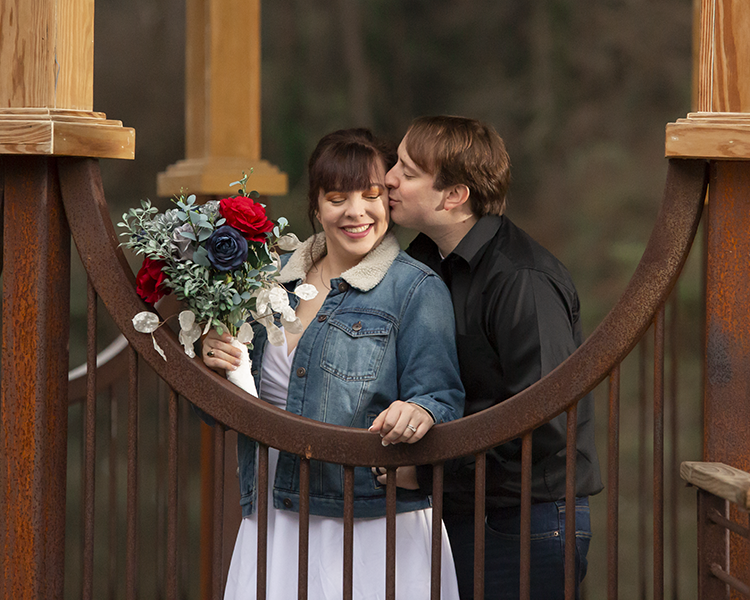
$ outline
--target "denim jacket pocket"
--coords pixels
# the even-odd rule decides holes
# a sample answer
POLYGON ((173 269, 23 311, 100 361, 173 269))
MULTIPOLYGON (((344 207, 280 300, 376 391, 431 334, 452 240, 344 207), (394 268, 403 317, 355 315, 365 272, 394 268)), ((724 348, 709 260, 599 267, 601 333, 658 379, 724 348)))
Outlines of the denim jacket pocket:
POLYGON ((345 381, 370 381, 376 379, 387 347, 392 325, 390 321, 376 315, 353 312, 338 315, 328 319, 328 329, 322 351, 321 364, 322 369, 334 376, 345 381))

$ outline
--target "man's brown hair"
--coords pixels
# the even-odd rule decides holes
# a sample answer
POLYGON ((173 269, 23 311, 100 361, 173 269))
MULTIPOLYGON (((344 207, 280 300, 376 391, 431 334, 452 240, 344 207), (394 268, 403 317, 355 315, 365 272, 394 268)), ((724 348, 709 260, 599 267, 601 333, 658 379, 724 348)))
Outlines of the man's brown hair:
POLYGON ((506 195, 510 182, 510 160, 501 137, 492 127, 474 119, 454 116, 419 117, 413 121, 405 136, 405 147, 409 156, 419 168, 434 177, 434 188, 439 191, 458 184, 466 185, 470 192, 469 202, 472 212, 478 217, 490 214, 502 215, 506 206, 506 195))

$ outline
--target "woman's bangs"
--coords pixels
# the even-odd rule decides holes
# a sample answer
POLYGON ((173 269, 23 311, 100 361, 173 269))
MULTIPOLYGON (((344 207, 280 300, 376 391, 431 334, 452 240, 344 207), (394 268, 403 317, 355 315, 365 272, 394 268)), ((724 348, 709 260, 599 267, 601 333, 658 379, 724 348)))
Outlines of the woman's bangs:
POLYGON ((319 162, 319 189, 328 192, 332 191, 347 192, 369 189, 371 187, 372 169, 374 157, 369 148, 353 146, 333 150, 328 157, 323 157, 319 162))

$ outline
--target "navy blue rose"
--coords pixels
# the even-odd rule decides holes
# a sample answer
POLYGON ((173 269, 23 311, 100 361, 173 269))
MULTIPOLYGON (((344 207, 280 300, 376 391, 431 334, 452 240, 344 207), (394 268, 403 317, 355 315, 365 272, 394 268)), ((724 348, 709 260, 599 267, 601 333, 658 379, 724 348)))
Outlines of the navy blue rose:
POLYGON ((227 224, 216 229, 208 239, 206 243, 206 248, 211 265, 219 271, 229 271, 238 268, 247 259, 248 251, 248 245, 247 241, 239 231, 227 224))

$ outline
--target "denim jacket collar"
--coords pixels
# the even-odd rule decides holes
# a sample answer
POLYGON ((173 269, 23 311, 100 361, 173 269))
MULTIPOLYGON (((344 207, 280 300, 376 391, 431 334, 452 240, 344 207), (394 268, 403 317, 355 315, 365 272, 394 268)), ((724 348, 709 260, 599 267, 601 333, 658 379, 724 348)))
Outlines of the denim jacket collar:
MULTIPOLYGON (((363 292, 367 292, 377 286, 383 278, 400 251, 400 246, 394 234, 389 232, 378 246, 373 249, 355 266, 341 274, 341 278, 353 287, 363 292)), ((291 256, 276 280, 281 283, 286 283, 303 280, 315 261, 321 258, 326 252, 325 234, 321 232, 306 240, 291 256)))

